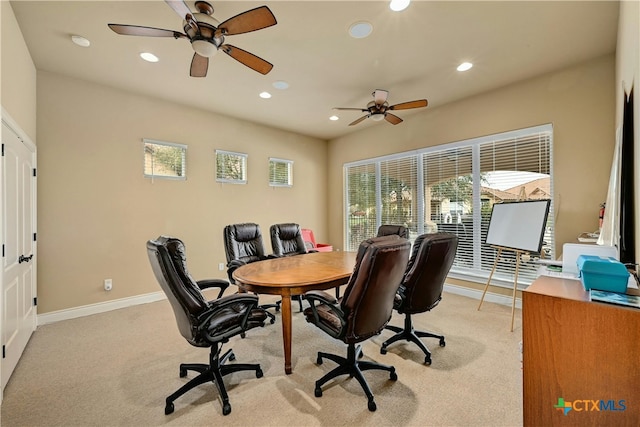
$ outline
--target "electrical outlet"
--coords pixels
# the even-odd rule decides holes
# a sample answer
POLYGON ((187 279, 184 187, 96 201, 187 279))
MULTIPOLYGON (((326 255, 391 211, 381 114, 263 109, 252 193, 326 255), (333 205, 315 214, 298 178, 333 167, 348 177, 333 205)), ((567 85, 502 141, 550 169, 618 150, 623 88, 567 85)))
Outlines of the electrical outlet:
POLYGON ((222 271, 224 270, 224 263, 219 263, 219 270, 222 271))
POLYGON ((104 290, 107 291, 111 291, 112 289, 112 279, 105 279, 104 282, 104 290))

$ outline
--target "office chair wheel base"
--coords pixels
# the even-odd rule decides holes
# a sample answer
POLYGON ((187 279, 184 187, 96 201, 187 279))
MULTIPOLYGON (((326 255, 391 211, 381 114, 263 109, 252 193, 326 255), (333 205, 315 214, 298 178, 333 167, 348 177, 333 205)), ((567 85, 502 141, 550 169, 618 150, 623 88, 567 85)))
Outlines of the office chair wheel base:
POLYGON ((316 387, 314 393, 315 397, 322 397, 322 389, 318 387, 316 387))
POLYGON ((225 416, 231 413, 231 408, 230 404, 226 402, 226 403, 223 404, 223 409, 222 411, 225 416))
POLYGON ((368 402, 368 407, 369 411, 373 412, 376 411, 377 407, 377 406, 374 400, 372 399, 371 398, 368 402))
POLYGON ((174 412, 174 404, 172 403, 167 403, 165 407, 165 415, 168 415, 174 412))
POLYGON ((256 378, 260 378, 263 377, 263 371, 261 369, 257 369, 256 372, 256 378))

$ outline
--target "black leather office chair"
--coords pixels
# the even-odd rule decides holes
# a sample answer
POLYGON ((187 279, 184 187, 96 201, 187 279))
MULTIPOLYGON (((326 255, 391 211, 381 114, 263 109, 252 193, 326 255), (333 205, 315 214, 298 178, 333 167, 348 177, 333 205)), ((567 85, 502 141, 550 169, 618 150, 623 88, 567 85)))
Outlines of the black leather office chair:
MULTIPOLYGON (((283 223, 270 226, 270 235, 273 255, 278 257, 287 256, 292 256, 304 254, 312 252, 318 252, 315 250, 307 250, 299 224, 291 223, 283 223)), ((302 303, 302 296, 295 296, 299 303, 299 309, 302 313, 303 308, 302 303)))
POLYGON ((174 401, 188 391, 201 384, 210 381, 216 385, 223 403, 223 415, 231 413, 231 407, 223 380, 224 376, 237 371, 254 370, 258 379, 264 375, 259 364, 225 364, 228 360, 235 361, 235 355, 230 348, 220 357, 222 345, 232 337, 254 327, 263 326, 266 315, 263 309, 257 309, 257 296, 249 294, 235 294, 207 301, 201 292, 201 288, 192 278, 187 269, 184 243, 176 238, 163 236, 147 242, 147 250, 152 269, 173 310, 180 333, 193 347, 210 347, 209 364, 180 364, 179 377, 186 377, 188 369, 200 373, 166 399, 165 415, 174 412, 174 401))
POLYGON ((397 333, 382 344, 381 353, 385 354, 389 345, 402 339, 417 344, 425 355, 425 364, 431 365, 431 353, 419 337, 427 337, 438 338, 441 348, 446 345, 444 336, 422 331, 416 331, 413 326, 411 316, 414 314, 432 310, 440 302, 445 280, 454 260, 456 254, 458 239, 456 235, 449 233, 422 234, 415 240, 409 262, 401 284, 395 299, 394 308, 401 314, 405 315, 404 328, 389 325, 385 328, 397 333))
MULTIPOLYGON (((225 226, 223 233, 226 258, 227 262, 227 272, 230 282, 235 284, 232 274, 238 268, 243 265, 270 258, 264 252, 263 239, 259 225, 254 223, 239 223, 225 226)), ((264 309, 273 308, 277 311, 280 311, 280 301, 273 304, 263 304, 259 306, 264 309)), ((275 316, 271 313, 267 311, 267 315, 273 325, 275 321, 275 316)))
POLYGON ((390 235, 397 235, 405 239, 409 239, 409 231, 407 227, 400 225, 383 224, 378 228, 377 233, 377 237, 385 236, 390 235))
POLYGON ((307 321, 315 325, 332 337, 347 343, 347 358, 319 351, 316 364, 322 364, 324 358, 335 361, 339 365, 315 383, 315 397, 322 396, 322 385, 341 374, 355 377, 362 387, 368 399, 368 407, 371 412, 377 410, 374 397, 361 371, 373 369, 389 371, 391 380, 398 379, 394 367, 360 359, 362 355, 361 345, 355 345, 380 333, 392 316, 394 298, 406 267, 410 250, 410 242, 395 235, 368 239, 360 244, 356 260, 356 265, 341 299, 337 300, 324 291, 311 291, 304 294, 311 305, 304 313, 307 321))

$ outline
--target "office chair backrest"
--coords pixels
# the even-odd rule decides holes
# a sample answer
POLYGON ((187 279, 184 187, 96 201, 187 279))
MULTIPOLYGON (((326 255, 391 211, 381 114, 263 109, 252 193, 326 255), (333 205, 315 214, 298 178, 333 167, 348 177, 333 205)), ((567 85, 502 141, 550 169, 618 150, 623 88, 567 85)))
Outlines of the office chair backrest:
POLYGON ((424 234, 417 237, 414 243, 410 259, 402 281, 401 290, 404 295, 401 306, 397 310, 402 313, 418 313, 430 310, 438 304, 441 299, 444 283, 455 258, 458 241, 458 237, 452 233, 441 233, 424 234))
POLYGON ((283 224, 275 224, 270 227, 270 232, 273 254, 277 256, 285 256, 308 253, 302 236, 301 230, 299 225, 294 223, 285 223, 283 224))
POLYGON ((390 235, 397 235, 405 239, 409 239, 409 231, 407 227, 401 225, 397 225, 383 224, 378 229, 377 233, 377 237, 385 236, 390 235))
POLYGON ((265 258, 265 254, 262 235, 259 225, 254 223, 242 223, 240 224, 227 225, 224 229, 224 238, 226 258, 228 263, 233 260, 238 260, 247 263, 261 260, 265 258))
POLYGON ((153 272, 171 305, 175 316, 179 331, 183 337, 193 345, 198 346, 207 346, 198 335, 195 327, 197 318, 200 314, 208 308, 208 304, 196 283, 188 272, 186 264, 185 248, 183 242, 179 239, 161 235, 158 239, 147 241, 147 251, 153 272))
POLYGON ((390 319, 392 314, 394 298, 399 286, 409 258, 410 242, 396 235, 371 238, 364 241, 360 244, 356 260, 356 265, 345 290, 341 302, 341 308, 348 323, 342 338, 346 343, 357 343, 381 332, 390 319))

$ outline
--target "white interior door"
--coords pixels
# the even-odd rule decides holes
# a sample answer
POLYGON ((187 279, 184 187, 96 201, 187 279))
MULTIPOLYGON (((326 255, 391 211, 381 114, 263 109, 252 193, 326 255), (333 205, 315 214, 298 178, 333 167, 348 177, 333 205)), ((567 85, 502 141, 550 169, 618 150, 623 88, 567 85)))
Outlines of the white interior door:
POLYGON ((2 280, 1 306, 2 312, 2 359, 0 376, 2 389, 5 387, 36 325, 36 310, 35 306, 36 286, 35 278, 36 274, 35 263, 36 248, 35 237, 35 154, 12 129, 3 120, 2 125, 2 280))

